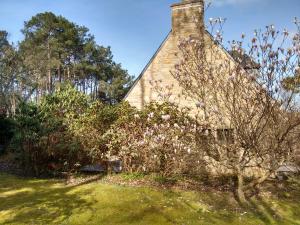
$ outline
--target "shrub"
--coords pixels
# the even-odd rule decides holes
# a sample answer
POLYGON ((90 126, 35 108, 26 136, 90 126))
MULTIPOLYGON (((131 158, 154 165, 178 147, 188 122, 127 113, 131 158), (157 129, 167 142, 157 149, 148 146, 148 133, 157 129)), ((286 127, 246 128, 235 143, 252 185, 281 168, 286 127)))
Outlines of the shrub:
POLYGON ((20 153, 23 165, 35 171, 36 175, 47 172, 65 171, 76 170, 82 165, 102 160, 105 154, 107 148, 103 140, 102 135, 109 129, 111 125, 118 117, 118 107, 114 106, 106 105, 98 101, 91 102, 87 96, 78 91, 71 84, 65 84, 52 94, 47 96, 42 99, 40 104, 25 103, 21 103, 15 118, 17 124, 11 147, 15 152, 20 153))
POLYGON ((15 124, 13 119, 12 118, 8 118, 4 115, 1 115, 0 113, 0 145, 7 145, 12 137, 13 137, 13 133, 15 124))
POLYGON ((55 167, 52 169, 64 169, 68 170, 73 169, 78 162, 86 161, 86 155, 83 153, 80 141, 71 133, 70 128, 74 122, 78 120, 85 112, 89 105, 88 97, 74 88, 71 84, 65 84, 52 94, 44 97, 39 105, 41 122, 43 128, 41 131, 41 137, 39 141, 39 144, 48 161, 46 164, 52 163, 50 167, 55 167))
POLYGON ((81 150, 86 156, 90 162, 100 161, 104 159, 106 154, 107 148, 104 141, 102 137, 103 135, 110 127, 118 117, 118 113, 117 106, 113 106, 104 104, 98 101, 96 101, 87 108, 85 113, 84 113, 77 119, 72 122, 69 127, 69 130, 76 140, 80 141, 81 150))
POLYGON ((174 105, 169 103, 157 104, 159 103, 151 103, 145 107, 145 109, 139 112, 136 110, 127 108, 128 113, 118 119, 112 128, 106 133, 105 137, 107 141, 108 151, 108 156, 119 156, 123 162, 125 171, 134 172, 157 172, 164 176, 186 173, 192 173, 204 167, 202 159, 201 152, 196 145, 196 128, 197 124, 195 120, 188 116, 188 111, 185 109, 181 109, 174 105))
POLYGON ((9 144, 13 136, 14 132, 15 124, 13 119, 12 118, 8 118, 4 115, 1 115, 0 113, 0 155, 3 154, 6 149, 6 148, 9 144))
POLYGON ((39 115, 39 111, 37 106, 31 103, 21 102, 19 106, 15 116, 15 125, 13 133, 14 133, 11 141, 9 147, 10 150, 15 152, 19 156, 21 163, 25 168, 25 170, 30 169, 28 170, 34 169, 36 174, 38 173, 38 165, 42 163, 42 152, 39 145, 40 135, 42 129, 41 125, 41 121, 39 115))

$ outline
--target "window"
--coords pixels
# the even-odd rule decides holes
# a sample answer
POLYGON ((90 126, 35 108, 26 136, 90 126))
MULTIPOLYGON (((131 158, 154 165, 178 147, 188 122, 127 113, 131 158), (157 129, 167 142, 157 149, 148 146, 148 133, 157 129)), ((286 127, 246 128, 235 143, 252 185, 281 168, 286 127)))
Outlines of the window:
POLYGON ((234 129, 218 129, 215 131, 214 131, 210 129, 203 129, 205 130, 201 130, 197 136, 197 140, 199 144, 206 145, 211 143, 212 144, 213 144, 215 140, 217 143, 224 144, 233 144, 234 142, 234 129))
POLYGON ((234 134, 233 129, 218 129, 217 132, 217 140, 221 142, 222 143, 226 144, 226 143, 230 144, 234 143, 234 134))

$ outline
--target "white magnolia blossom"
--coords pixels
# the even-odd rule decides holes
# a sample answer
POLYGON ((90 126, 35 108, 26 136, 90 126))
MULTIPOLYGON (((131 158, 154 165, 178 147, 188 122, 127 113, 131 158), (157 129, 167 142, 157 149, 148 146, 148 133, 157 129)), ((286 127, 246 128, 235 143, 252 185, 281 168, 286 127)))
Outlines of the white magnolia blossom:
POLYGON ((170 120, 171 116, 169 115, 162 115, 161 118, 166 121, 170 120))
POLYGON ((178 129, 179 128, 180 128, 178 124, 176 123, 175 122, 174 127, 178 129))
POLYGON ((229 76, 228 79, 229 81, 233 81, 236 77, 235 74, 233 74, 229 76))
POLYGON ((149 119, 150 118, 153 118, 154 117, 154 113, 152 112, 148 114, 149 119))
POLYGON ((205 103, 200 101, 196 103, 196 107, 198 108, 202 108, 205 107, 205 103))
POLYGON ((275 26, 273 25, 271 25, 270 28, 271 30, 275 30, 275 26))

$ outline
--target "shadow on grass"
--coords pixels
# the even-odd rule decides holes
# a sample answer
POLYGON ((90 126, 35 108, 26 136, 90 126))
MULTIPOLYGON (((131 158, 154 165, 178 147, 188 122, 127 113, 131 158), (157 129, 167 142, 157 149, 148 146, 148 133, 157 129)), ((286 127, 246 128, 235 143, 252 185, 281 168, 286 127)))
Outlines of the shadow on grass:
POLYGON ((264 190, 274 194, 268 197, 266 196, 263 197, 260 195, 253 197, 249 201, 251 206, 249 210, 256 215, 263 221, 267 224, 300 224, 300 183, 298 179, 289 181, 273 183, 272 182, 266 185, 266 190, 264 190))
POLYGON ((280 220, 280 216, 278 215, 276 211, 273 210, 269 204, 265 202, 262 198, 257 196, 258 197, 252 198, 254 199, 249 200, 250 207, 249 210, 253 212, 252 213, 257 215, 261 221, 262 220, 265 224, 274 224, 275 222, 275 220, 280 220))
POLYGON ((0 183, 0 212, 4 213, 5 217, 4 221, 0 221, 4 224, 48 224, 54 221, 58 225, 71 216, 74 209, 82 211, 90 208, 90 204, 80 198, 80 195, 70 192, 74 187, 63 186, 58 180, 38 180, 17 178, 12 176, 0 174, 0 177, 3 182, 0 183))
MULTIPOLYGON (((277 199, 271 198, 253 198, 252 208, 244 211, 234 199, 233 194, 228 192, 198 191, 190 191, 166 190, 142 187, 130 187, 97 183, 85 184, 95 181, 91 179, 69 187, 57 180, 44 180, 24 179, 0 174, 0 224, 66 224, 87 224, 91 225, 106 224, 137 224, 157 224, 162 225, 171 224, 256 224, 300 224, 299 206, 299 195, 300 188, 296 186, 285 191, 295 194, 289 197, 281 196, 277 199), (274 208, 273 201, 277 204, 278 208, 274 208)), ((281 190, 273 190, 275 194, 281 190)))

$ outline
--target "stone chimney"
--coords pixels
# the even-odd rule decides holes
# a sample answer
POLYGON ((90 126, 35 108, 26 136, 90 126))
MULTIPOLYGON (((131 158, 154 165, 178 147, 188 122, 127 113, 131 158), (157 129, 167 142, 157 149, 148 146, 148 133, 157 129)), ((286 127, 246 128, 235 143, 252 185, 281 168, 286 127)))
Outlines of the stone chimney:
POLYGON ((204 24, 204 0, 182 0, 182 2, 180 3, 174 4, 171 6, 172 10, 172 33, 178 37, 199 35, 200 32, 203 32, 204 24))

